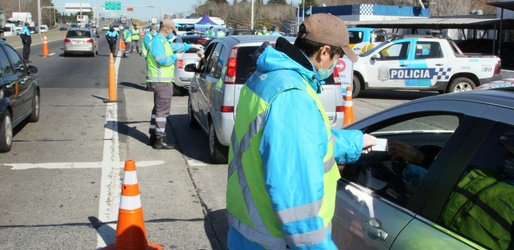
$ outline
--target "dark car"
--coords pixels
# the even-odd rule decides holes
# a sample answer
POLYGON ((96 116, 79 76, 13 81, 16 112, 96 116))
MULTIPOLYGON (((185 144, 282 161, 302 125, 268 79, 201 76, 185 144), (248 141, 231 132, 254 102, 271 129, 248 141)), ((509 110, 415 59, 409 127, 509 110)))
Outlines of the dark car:
POLYGON ((227 33, 226 35, 228 36, 241 35, 255 35, 258 33, 254 30, 250 29, 230 29, 227 33))
POLYGON ((38 72, 36 66, 27 66, 17 52, 6 42, 0 40, 0 152, 7 152, 11 150, 13 139, 13 128, 26 119, 31 122, 38 122, 40 113, 40 95, 38 83, 33 74, 38 72))
POLYGON ((70 28, 67 26, 60 26, 58 30, 60 31, 58 32, 66 31, 70 28))
POLYGON ((363 154, 357 162, 340 167, 342 177, 338 183, 335 215, 332 221, 333 238, 339 249, 512 249, 511 235, 514 218, 514 94, 514 88, 503 88, 431 96, 410 101, 377 113, 344 128, 357 129, 381 139, 387 139, 390 146, 392 141, 401 141, 413 147, 423 155, 421 163, 411 159, 393 158, 386 151, 373 151, 368 154, 363 154))

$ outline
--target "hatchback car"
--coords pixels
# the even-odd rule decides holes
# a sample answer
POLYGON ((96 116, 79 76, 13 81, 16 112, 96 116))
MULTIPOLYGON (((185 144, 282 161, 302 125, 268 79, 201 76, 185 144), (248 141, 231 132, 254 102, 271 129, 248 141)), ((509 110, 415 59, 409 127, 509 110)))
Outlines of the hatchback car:
MULTIPOLYGON (((189 89, 188 114, 190 126, 194 127, 199 125, 208 135, 210 159, 214 163, 226 163, 231 136, 233 128, 240 89, 255 70, 253 55, 255 51, 263 42, 267 41, 273 44, 279 36, 229 36, 213 40, 205 50, 205 60, 200 61, 199 65, 190 64, 186 66, 186 71, 195 71, 189 89)), ((342 128, 344 123, 344 104, 340 80, 329 79, 323 87, 320 97, 333 128, 342 128)), ((295 38, 290 37, 284 37, 293 44, 295 38)))
POLYGON ((27 66, 19 55, 7 42, 0 40, 0 152, 7 152, 11 150, 13 139, 13 128, 26 119, 31 122, 38 122, 40 113, 40 92, 38 84, 33 74, 37 73, 37 68, 34 66, 27 66))
POLYGON ((346 129, 358 129, 382 139, 387 139, 390 146, 392 141, 402 141, 417 149, 427 160, 423 163, 413 163, 401 158, 391 158, 387 151, 375 151, 362 155, 358 161, 341 167, 341 178, 338 183, 335 215, 332 221, 333 230, 332 236, 339 249, 511 249, 511 235, 514 218, 514 95, 514 87, 479 91, 462 92, 433 96, 409 101, 375 114, 350 125, 346 129))
MULTIPOLYGON (((193 72, 188 72, 184 70, 185 65, 198 62, 200 58, 197 53, 196 49, 193 48, 189 50, 181 53, 175 53, 177 56, 177 61, 175 62, 174 81, 173 80, 174 88, 174 95, 178 95, 187 94, 187 89, 189 85, 194 74, 193 72)), ((205 47, 216 37, 200 35, 187 35, 183 36, 177 36, 177 42, 192 44, 200 44, 205 47)))
POLYGON ((75 28, 68 30, 64 40, 64 56, 67 56, 71 54, 87 54, 93 56, 98 55, 98 37, 100 36, 94 34, 93 30, 86 28, 75 28))

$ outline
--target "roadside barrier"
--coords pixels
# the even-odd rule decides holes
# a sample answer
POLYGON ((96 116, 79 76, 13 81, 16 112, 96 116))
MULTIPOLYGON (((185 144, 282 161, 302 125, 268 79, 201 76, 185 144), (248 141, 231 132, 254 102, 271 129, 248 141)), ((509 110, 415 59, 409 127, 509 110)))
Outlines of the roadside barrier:
POLYGON ((43 39, 42 55, 43 57, 47 57, 49 54, 48 46, 48 42, 46 32, 44 32, 43 39))
POLYGON ((143 214, 137 177, 135 162, 132 160, 125 160, 124 174, 122 188, 120 205, 117 226, 115 243, 103 248, 109 250, 113 249, 128 250, 142 250, 144 249, 161 250, 163 246, 148 241, 146 231, 144 224, 143 214))
POLYGON ((116 76, 114 62, 114 58, 112 53, 110 53, 109 68, 109 74, 108 78, 109 82, 108 81, 109 98, 108 100, 104 100, 104 103, 111 102, 122 102, 117 100, 117 95, 116 76))
POLYGON ((344 126, 346 126, 354 122, 353 102, 352 95, 352 91, 351 87, 347 87, 345 98, 344 109, 344 126))

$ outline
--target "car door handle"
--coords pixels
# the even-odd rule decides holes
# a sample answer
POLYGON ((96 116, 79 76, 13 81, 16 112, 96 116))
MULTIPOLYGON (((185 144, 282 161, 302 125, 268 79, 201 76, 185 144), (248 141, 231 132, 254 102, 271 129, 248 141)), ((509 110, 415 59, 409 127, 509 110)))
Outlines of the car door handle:
POLYGON ((381 224, 379 220, 375 218, 371 218, 369 222, 362 222, 362 226, 364 230, 365 230, 372 235, 385 241, 387 238, 388 237, 388 233, 381 229, 381 224))
POLYGON ((404 64, 398 66, 402 67, 406 67, 408 65, 402 65, 404 64))
POLYGON ((443 64, 442 64, 439 63, 434 65, 438 66, 443 66, 445 64, 443 64))

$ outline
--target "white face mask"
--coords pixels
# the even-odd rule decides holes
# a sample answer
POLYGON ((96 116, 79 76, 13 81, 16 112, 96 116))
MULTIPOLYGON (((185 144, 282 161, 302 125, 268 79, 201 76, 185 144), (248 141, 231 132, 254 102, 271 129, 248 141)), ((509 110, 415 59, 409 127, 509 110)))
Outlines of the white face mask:
POLYGON ((334 70, 337 63, 337 60, 334 60, 334 62, 330 69, 323 69, 322 62, 320 64, 320 68, 317 72, 322 81, 326 79, 332 75, 334 70))

